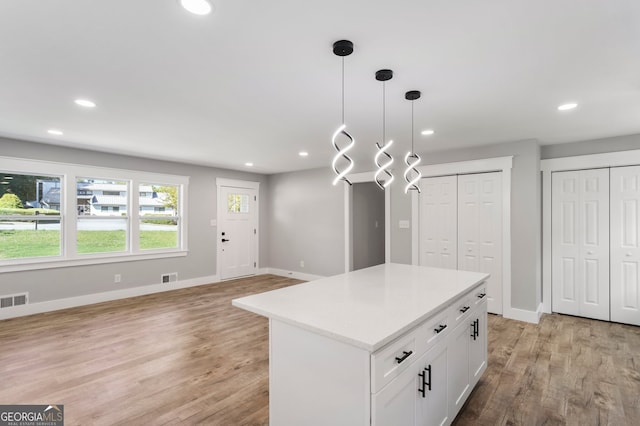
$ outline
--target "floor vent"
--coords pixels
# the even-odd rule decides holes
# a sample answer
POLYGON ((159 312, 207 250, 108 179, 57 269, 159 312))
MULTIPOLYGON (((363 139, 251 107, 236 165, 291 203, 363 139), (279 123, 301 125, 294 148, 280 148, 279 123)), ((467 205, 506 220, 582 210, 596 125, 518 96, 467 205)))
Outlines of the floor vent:
POLYGON ((28 302, 28 293, 24 293, 20 294, 16 294, 12 295, 0 296, 0 309, 7 308, 15 306, 26 305, 28 302))

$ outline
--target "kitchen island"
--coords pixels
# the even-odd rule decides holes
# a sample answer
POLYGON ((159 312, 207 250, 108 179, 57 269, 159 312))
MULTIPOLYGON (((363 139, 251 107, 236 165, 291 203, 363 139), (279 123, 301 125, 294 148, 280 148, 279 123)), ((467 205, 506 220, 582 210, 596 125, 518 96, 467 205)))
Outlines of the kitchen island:
POLYGON ((486 368, 486 280, 489 274, 396 264, 384 264, 369 268, 233 300, 234 306, 268 317, 270 328, 270 422, 271 426, 300 425, 390 425, 447 424, 451 422, 486 368))

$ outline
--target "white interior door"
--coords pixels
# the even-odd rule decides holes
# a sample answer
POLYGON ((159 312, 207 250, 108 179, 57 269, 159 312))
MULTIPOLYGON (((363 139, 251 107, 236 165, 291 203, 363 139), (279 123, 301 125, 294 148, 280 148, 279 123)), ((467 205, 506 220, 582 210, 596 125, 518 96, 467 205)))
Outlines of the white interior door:
POLYGON ((257 193, 256 189, 221 186, 219 193, 219 209, 218 229, 220 265, 220 279, 227 279, 256 274, 256 250, 257 218, 256 214, 257 206, 257 193))
POLYGON ((640 325, 640 237, 639 233, 640 225, 640 165, 630 167, 618 167, 610 169, 611 189, 610 196, 611 200, 610 237, 611 280, 610 287, 611 321, 640 325))
POLYGON ((552 177, 552 297, 553 310, 557 312, 604 320, 609 320, 609 169, 595 169, 554 173, 552 177))
POLYGON ((497 314, 502 314, 503 310, 502 291, 502 172, 493 172, 458 176, 458 269, 489 273, 490 277, 487 282, 488 311, 497 314))
POLYGON ((420 181, 422 193, 420 197, 420 265, 456 269, 457 265, 457 175, 440 177, 425 178, 420 181))

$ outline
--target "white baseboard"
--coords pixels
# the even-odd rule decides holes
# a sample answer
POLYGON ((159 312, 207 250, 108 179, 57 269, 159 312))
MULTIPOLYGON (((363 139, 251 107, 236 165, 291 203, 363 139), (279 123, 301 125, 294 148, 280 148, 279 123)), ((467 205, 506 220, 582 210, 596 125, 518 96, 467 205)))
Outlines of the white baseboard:
POLYGON ((208 276, 174 282, 173 283, 155 284, 111 291, 42 302, 31 303, 24 305, 2 309, 0 312, 0 320, 59 310, 69 308, 116 300, 157 293, 207 284, 216 283, 220 281, 218 275, 208 276))
POLYGON ((285 270, 276 268, 265 268, 267 272, 266 273, 280 276, 298 279, 306 281, 311 281, 323 278, 326 278, 323 276, 317 275, 285 270))
POLYGON ((503 316, 507 318, 537 324, 538 324, 541 317, 543 313, 543 305, 544 304, 540 303, 536 311, 532 311, 515 308, 510 308, 508 312, 505 312, 503 316))

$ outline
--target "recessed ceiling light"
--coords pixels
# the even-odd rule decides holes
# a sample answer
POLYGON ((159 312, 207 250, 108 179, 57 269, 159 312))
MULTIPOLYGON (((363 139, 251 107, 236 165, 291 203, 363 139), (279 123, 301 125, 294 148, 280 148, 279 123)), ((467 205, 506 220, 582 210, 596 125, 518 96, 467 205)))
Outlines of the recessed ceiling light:
POLYGON ((251 162, 247 162, 246 161, 245 166, 250 167, 252 167, 254 164, 251 162))
POLYGON ((2 181, 1 183, 0 181, 0 184, 6 185, 10 183, 6 181, 2 181))
POLYGON ((206 15, 212 12, 212 7, 211 3, 207 0, 180 0, 180 3, 184 9, 194 14, 201 15, 206 15))
POLYGON ((49 129, 47 132, 52 135, 61 136, 63 135, 63 132, 61 130, 55 129, 49 129))
POLYGON ((309 153, 305 151, 301 151, 300 153, 299 151, 299 156, 303 157, 307 157, 309 154, 309 153))
POLYGON ((77 99, 74 101, 77 105, 88 108, 92 108, 96 107, 96 104, 93 102, 89 100, 83 99, 77 99))
POLYGON ((4 180, 10 180, 15 179, 11 176, 4 176, 4 180))
POLYGON ((431 135, 432 135, 436 132, 434 130, 430 129, 426 129, 422 131, 421 134, 426 136, 431 135))
POLYGON ((557 107, 557 109, 561 111, 570 110, 575 108, 579 105, 576 103, 565 103, 567 104, 563 104, 557 107))

